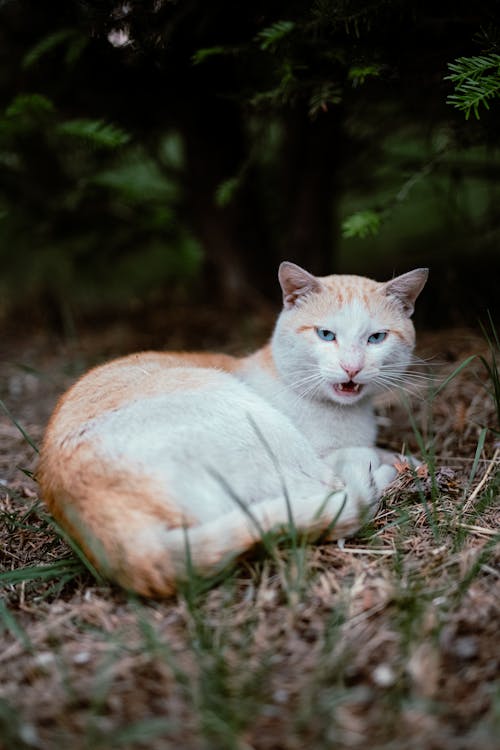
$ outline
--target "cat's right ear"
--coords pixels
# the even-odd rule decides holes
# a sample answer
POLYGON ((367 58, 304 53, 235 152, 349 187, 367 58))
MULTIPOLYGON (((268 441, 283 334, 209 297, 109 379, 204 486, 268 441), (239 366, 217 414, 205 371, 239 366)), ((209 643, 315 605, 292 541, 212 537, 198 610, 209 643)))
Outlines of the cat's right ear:
POLYGON ((400 304, 406 316, 410 318, 414 311, 415 301, 422 290, 427 280, 429 272, 429 268, 419 268, 394 278, 385 284, 385 292, 387 296, 395 298, 400 304))
POLYGON ((295 306, 304 297, 308 294, 321 291, 322 287, 318 279, 307 271, 295 264, 284 260, 280 265, 278 275, 283 294, 283 303, 285 308, 289 309, 295 306))

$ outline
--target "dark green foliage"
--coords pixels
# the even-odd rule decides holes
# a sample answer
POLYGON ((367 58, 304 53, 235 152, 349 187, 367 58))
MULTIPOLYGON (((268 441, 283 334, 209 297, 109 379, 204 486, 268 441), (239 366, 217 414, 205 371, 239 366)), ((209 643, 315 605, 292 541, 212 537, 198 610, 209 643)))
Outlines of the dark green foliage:
MULTIPOLYGON (((121 4, 111 0, 14 0, 0 7, 0 91, 3 115, 0 120, 0 256, 4 270, 2 296, 12 302, 26 295, 54 309, 54 317, 71 318, 72 308, 133 303, 144 297, 157 299, 204 270, 209 292, 241 304, 251 287, 276 298, 275 267, 284 256, 322 274, 337 269, 342 219, 347 243, 388 231, 404 203, 418 201, 421 184, 440 194, 440 212, 449 222, 432 240, 436 246, 457 230, 467 247, 499 231, 494 217, 486 217, 481 226, 460 227, 468 211, 451 204, 471 171, 465 156, 458 168, 434 143, 446 127, 446 154, 457 158, 482 142, 495 146, 498 136, 498 55, 491 31, 478 56, 475 35, 494 18, 496 2, 479 0, 472 17, 465 2, 456 3, 452 12, 435 3, 358 0, 237 4, 222 0, 214 2, 151 0, 121 4), (419 151, 394 163, 391 181, 386 174, 389 139, 419 151), (477 116, 482 106, 490 110, 473 129, 445 103, 450 102, 477 116), (452 81, 442 83, 451 62, 452 81)), ((405 235, 422 237, 422 222, 411 221, 405 235)), ((392 272, 394 258, 385 262, 392 272)))
POLYGON ((9 287, 30 294, 50 293, 56 304, 62 305, 63 296, 101 294, 99 278, 105 281, 107 303, 113 303, 126 289, 128 294, 143 294, 153 281, 191 274, 198 264, 199 252, 196 242, 176 218, 180 195, 179 180, 170 169, 170 163, 183 161, 175 134, 165 133, 157 145, 157 153, 150 156, 125 129, 98 118, 65 118, 47 96, 35 93, 17 95, 6 108, 0 123, 0 148, 3 154, 4 174, 0 187, 2 214, 0 233, 5 269, 3 294, 7 296, 9 287), (139 270, 132 270, 137 263, 138 247, 141 257, 139 270))

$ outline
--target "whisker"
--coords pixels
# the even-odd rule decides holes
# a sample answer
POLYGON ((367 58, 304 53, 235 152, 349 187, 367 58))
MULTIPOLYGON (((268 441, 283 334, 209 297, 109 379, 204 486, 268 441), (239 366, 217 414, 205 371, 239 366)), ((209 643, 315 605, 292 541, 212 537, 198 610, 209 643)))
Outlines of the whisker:
POLYGON ((424 381, 435 381, 436 378, 433 374, 414 371, 410 369, 401 367, 386 365, 381 365, 379 368, 379 372, 383 373, 384 375, 400 377, 406 379, 412 378, 416 380, 418 379, 424 381))
MULTIPOLYGON (((380 391, 388 393, 398 391, 405 393, 413 397, 423 398, 422 393, 436 381, 435 376, 427 371, 429 363, 439 367, 441 363, 432 363, 414 356, 409 363, 387 363, 379 365, 371 373, 369 369, 365 371, 365 375, 368 379, 364 385, 372 385, 380 391)), ((299 403, 309 399, 314 399, 328 380, 337 381, 339 377, 339 368, 333 365, 329 367, 323 365, 320 371, 316 366, 307 366, 297 371, 293 380, 282 384, 282 387, 274 391, 277 397, 285 393, 292 396, 291 407, 295 408, 299 403)))
POLYGON ((315 381, 309 383, 309 387, 302 390, 302 392, 296 392, 299 399, 304 397, 309 396, 317 392, 324 382, 323 377, 319 376, 315 381))
POLYGON ((411 364, 422 366, 441 367, 446 364, 441 360, 437 359, 437 355, 434 355, 424 358, 417 355, 412 355, 411 364))
POLYGON ((407 373, 403 375, 390 373, 383 373, 383 377, 385 377, 403 382, 413 381, 422 385, 435 383, 436 379, 431 377, 421 376, 418 374, 407 373))
POLYGON ((406 393, 413 397, 423 400, 426 398, 422 393, 422 386, 419 384, 410 384, 404 381, 395 381, 395 380, 382 377, 377 377, 372 381, 375 386, 385 390, 386 391, 399 394, 406 393))
POLYGON ((283 388, 277 391, 276 395, 292 391, 294 396, 292 404, 294 406, 307 397, 310 397, 316 393, 320 388, 324 381, 324 379, 321 373, 317 371, 310 371, 304 370, 302 376, 297 378, 289 383, 284 384, 283 388))
POLYGON ((301 387, 317 381, 322 379, 320 373, 311 373, 308 375, 304 376, 284 385, 283 389, 280 390, 281 393, 290 389, 297 389, 301 387))
MULTIPOLYGON (((411 363, 407 365, 395 363, 387 363, 379 365, 379 370, 386 370, 402 372, 420 372, 420 370, 416 369, 416 365, 411 363)), ((426 374, 425 372, 421 374, 426 374)))

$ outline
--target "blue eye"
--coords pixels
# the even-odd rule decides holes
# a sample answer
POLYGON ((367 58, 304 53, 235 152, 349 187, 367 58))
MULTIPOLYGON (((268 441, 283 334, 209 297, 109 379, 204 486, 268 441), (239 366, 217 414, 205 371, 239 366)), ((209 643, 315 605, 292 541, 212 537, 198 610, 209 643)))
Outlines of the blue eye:
POLYGON ((316 331, 319 338, 325 341, 329 341, 330 342, 336 340, 336 334, 330 330, 321 328, 317 328, 316 331))
POLYGON ((388 334, 384 331, 380 331, 373 334, 369 336, 368 341, 368 343, 373 344, 377 344, 383 342, 386 338, 388 334))

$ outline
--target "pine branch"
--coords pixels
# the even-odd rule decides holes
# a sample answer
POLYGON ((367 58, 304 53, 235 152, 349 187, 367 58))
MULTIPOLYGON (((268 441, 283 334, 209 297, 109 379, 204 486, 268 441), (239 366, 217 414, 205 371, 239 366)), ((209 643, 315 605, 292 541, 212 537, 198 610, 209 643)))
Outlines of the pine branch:
POLYGON ((87 142, 94 147, 110 148, 116 148, 125 144, 130 140, 130 135, 123 130, 101 120, 81 119, 70 120, 57 125, 57 132, 60 134, 78 138, 87 142))
POLYGON ((50 99, 43 95, 34 93, 27 94, 18 94, 6 109, 5 114, 8 118, 19 117, 26 117, 31 118, 54 112, 54 106, 50 99))
POLYGON ((329 82, 323 82, 314 88, 309 100, 309 115, 313 120, 320 112, 324 112, 328 111, 328 106, 338 104, 342 101, 342 90, 340 86, 329 82))
POLYGON ((44 37, 33 47, 28 51, 23 60, 22 64, 25 69, 29 68, 37 64, 42 57, 58 47, 66 46, 65 62, 69 65, 73 64, 79 57, 88 43, 88 39, 81 34, 78 30, 71 28, 65 28, 57 31, 44 37))
POLYGON ((234 54, 234 49, 222 46, 212 46, 214 47, 202 48, 196 51, 193 55, 191 59, 193 64, 196 65, 203 63, 205 60, 230 54, 234 54))
POLYGON ((273 50, 281 40, 289 34, 295 27, 295 22, 282 20, 276 22, 270 26, 264 29, 257 34, 257 38, 260 42, 260 46, 262 50, 273 50))
POLYGON ((364 238, 378 234, 382 221, 382 217, 380 213, 372 210, 366 210, 353 213, 342 222, 342 233, 345 238, 364 238))
POLYGON ((468 120, 472 111, 476 119, 480 118, 479 110, 481 105, 489 109, 489 100, 500 96, 500 55, 492 53, 487 55, 459 58, 447 66, 452 73, 444 79, 451 80, 455 87, 455 93, 448 96, 447 103, 464 112, 468 120))
POLYGON ((231 202, 241 183, 241 179, 238 175, 225 180, 219 184, 216 190, 215 197, 216 205, 222 208, 226 206, 231 202))

